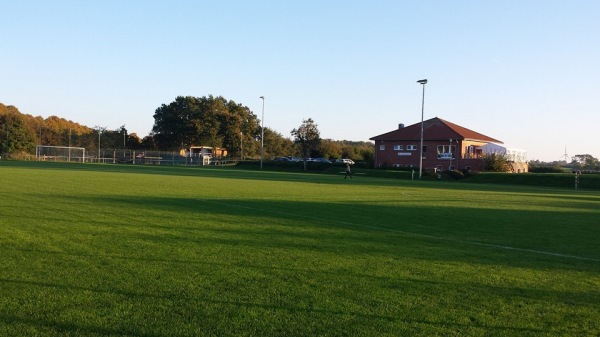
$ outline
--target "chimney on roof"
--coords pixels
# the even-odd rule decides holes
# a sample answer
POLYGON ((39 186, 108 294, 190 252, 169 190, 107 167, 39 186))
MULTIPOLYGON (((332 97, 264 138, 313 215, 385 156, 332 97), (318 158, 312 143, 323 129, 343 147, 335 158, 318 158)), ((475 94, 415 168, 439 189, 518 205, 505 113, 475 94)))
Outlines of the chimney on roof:
POLYGON ((401 122, 398 126, 398 129, 401 129, 405 127, 406 126, 402 123, 401 122))

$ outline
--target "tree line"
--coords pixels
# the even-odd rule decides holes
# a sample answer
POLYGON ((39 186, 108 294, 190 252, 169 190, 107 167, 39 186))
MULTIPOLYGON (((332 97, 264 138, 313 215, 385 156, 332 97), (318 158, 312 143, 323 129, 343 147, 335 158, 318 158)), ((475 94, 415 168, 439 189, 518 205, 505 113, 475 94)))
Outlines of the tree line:
MULTIPOLYGON (((215 98, 211 95, 207 97, 179 96, 171 103, 162 105, 155 110, 153 130, 150 134, 142 138, 134 133, 129 133, 124 125, 114 130, 99 126, 90 127, 56 116, 45 118, 20 113, 16 107, 0 104, 0 153, 16 158, 34 154, 36 145, 85 147, 88 151, 97 151, 99 147, 103 149, 120 149, 176 151, 191 146, 208 146, 228 149, 229 156, 247 159, 260 158, 260 152, 262 131, 259 118, 247 107, 219 96, 215 98)), ((300 127, 290 131, 290 137, 286 137, 280 133, 267 127, 264 128, 264 155, 266 159, 282 156, 292 156, 338 158, 351 158, 357 160, 373 160, 373 143, 320 139, 316 123, 310 118, 303 121, 300 127), (316 130, 318 136, 308 144, 299 141, 298 134, 308 120, 316 130)))
POLYGON ((147 139, 141 139, 134 133, 128 134, 124 126, 115 130, 99 127, 92 128, 54 115, 46 118, 21 113, 16 107, 0 104, 0 153, 7 154, 14 158, 18 158, 35 154, 35 145, 84 147, 88 150, 98 150, 98 132, 101 136, 101 148, 121 148, 125 146, 132 149, 140 149, 152 142, 147 139))
POLYGON ((566 170, 576 170, 593 171, 600 172, 600 160, 589 154, 577 154, 579 155, 572 156, 570 161, 566 160, 567 159, 550 162, 544 162, 537 160, 529 161, 530 172, 563 172, 566 170))

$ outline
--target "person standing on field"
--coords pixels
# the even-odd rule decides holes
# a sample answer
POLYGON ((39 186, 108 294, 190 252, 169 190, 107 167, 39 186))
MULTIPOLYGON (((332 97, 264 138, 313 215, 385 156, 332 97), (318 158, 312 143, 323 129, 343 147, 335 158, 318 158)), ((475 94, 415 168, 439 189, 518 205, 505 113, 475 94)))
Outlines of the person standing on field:
POLYGON ((352 176, 350 167, 349 163, 346 163, 346 167, 344 179, 345 179, 349 176, 352 180, 353 179, 352 176))

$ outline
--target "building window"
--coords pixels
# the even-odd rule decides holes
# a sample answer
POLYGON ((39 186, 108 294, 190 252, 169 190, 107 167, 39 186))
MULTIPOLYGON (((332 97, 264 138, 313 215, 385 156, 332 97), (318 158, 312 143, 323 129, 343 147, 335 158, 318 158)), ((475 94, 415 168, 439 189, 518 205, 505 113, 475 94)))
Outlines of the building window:
POLYGON ((407 148, 407 150, 411 151, 415 151, 417 148, 417 146, 415 145, 408 145, 407 148))
POLYGON ((451 159, 455 158, 455 152, 456 150, 454 145, 438 145, 437 148, 437 158, 440 159, 451 159))
POLYGON ((396 151, 401 150, 403 150, 403 145, 394 145, 394 148, 392 148, 396 151))
POLYGON ((382 151, 386 150, 385 149, 385 145, 383 144, 379 146, 379 150, 382 151))
POLYGON ((477 147, 473 145, 468 145, 465 150, 466 152, 464 156, 464 158, 479 158, 481 154, 481 149, 477 149, 477 147))

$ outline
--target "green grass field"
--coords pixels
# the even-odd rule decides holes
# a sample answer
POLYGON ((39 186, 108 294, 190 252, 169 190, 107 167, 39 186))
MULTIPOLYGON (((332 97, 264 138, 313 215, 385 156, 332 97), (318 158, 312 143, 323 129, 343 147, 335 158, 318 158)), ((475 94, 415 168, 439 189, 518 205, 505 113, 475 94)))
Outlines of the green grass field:
POLYGON ((600 328, 600 192, 442 182, 429 182, 361 177, 345 181, 342 176, 210 168, 66 164, 0 161, 0 336, 599 336, 600 328))

